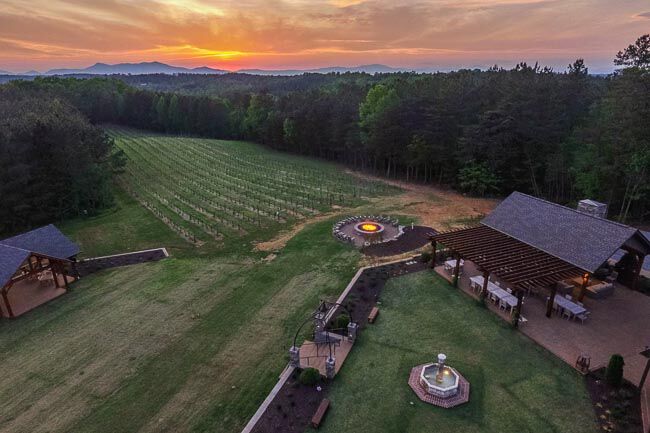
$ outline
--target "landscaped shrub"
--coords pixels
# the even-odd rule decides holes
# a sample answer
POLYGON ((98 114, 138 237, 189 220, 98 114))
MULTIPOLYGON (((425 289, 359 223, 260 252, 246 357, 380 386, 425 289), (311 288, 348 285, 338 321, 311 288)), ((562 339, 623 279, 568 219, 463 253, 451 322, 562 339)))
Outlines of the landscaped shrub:
POLYGON ((350 322, 350 317, 346 314, 340 314, 334 320, 332 324, 333 325, 333 329, 340 329, 345 330, 350 322))
POLYGON ((425 263, 430 262, 432 258, 432 254, 427 252, 425 252, 421 254, 420 258, 420 262, 425 263))
POLYGON ((320 374, 318 370, 314 368, 305 368, 300 374, 299 378, 299 382, 304 385, 308 386, 312 386, 316 384, 320 379, 320 374))
POLYGON ((608 364, 605 375, 606 382, 611 386, 617 388, 621 386, 623 380, 624 358, 619 354, 615 354, 611 356, 608 364))

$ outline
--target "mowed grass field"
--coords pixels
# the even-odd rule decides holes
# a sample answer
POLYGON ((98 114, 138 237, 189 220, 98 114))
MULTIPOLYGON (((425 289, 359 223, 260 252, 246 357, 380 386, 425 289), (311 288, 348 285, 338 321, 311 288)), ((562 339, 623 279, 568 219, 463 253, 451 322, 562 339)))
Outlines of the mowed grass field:
POLYGON ((60 227, 80 244, 85 257, 165 246, 173 256, 160 262, 108 270, 87 277, 74 284, 71 292, 14 320, 0 320, 0 363, 3 373, 0 383, 0 432, 82 432, 187 431, 236 432, 242 428, 274 384, 286 361, 286 351, 297 325, 317 306, 320 298, 337 296, 354 274, 360 257, 357 251, 334 240, 331 234, 332 218, 306 225, 273 260, 264 260, 270 253, 255 250, 255 241, 271 239, 280 232, 328 211, 342 212, 396 188, 353 178, 334 165, 272 152, 251 144, 163 136, 130 130, 110 130, 128 158, 127 170, 118 180, 115 207, 93 217, 61 223, 60 227))
MULTIPOLYGON (((286 361, 285 353, 296 326, 317 305, 319 298, 337 295, 355 272, 359 253, 331 238, 331 223, 327 221, 309 226, 290 241, 277 258, 268 264, 256 256, 222 255, 173 257, 164 261, 104 271, 75 283, 71 292, 15 320, 0 322, 0 361, 4 377, 0 384, 0 432, 76 431, 81 432, 195 431, 236 432, 243 426, 274 384, 286 361)), ((171 232, 138 204, 122 195, 119 211, 92 221, 89 228, 78 222, 69 226, 81 234, 82 244, 92 251, 103 252, 102 247, 89 245, 88 233, 103 232, 102 241, 118 247, 121 243, 144 246, 156 230, 160 231, 163 245, 171 232), (124 239, 116 227, 129 227, 131 223, 148 223, 149 232, 139 239, 124 239)))
POLYGON ((327 433, 342 432, 423 433, 427 432, 454 433, 525 433, 595 433, 598 429, 583 378, 563 362, 516 331, 488 310, 457 290, 431 271, 390 279, 381 297, 381 313, 376 323, 363 331, 353 351, 334 383, 330 396, 332 406, 322 430, 327 433), (442 409, 421 402, 408 385, 408 377, 413 366, 435 361, 437 353, 447 353, 449 365, 457 369, 471 384, 470 402, 452 409, 442 409))

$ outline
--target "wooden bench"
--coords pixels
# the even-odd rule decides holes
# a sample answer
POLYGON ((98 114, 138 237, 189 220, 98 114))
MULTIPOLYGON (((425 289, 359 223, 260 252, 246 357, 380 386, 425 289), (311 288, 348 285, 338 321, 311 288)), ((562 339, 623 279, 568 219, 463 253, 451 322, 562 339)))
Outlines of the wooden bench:
POLYGON ((368 322, 370 323, 374 323, 379 313, 379 311, 378 307, 373 307, 368 317, 368 322))
POLYGON ((311 421, 312 426, 316 429, 318 429, 328 409, 330 404, 330 399, 324 398, 321 402, 314 415, 311 421))

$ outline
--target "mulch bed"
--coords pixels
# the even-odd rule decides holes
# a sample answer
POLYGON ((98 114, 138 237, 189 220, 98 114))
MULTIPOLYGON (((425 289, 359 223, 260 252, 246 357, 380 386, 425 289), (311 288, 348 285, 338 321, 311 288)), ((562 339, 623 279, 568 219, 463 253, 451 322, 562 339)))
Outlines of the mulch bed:
MULTIPOLYGON (((254 427, 251 433, 269 433, 273 432, 302 433, 307 429, 322 399, 327 397, 330 383, 323 379, 319 384, 321 391, 317 390, 316 386, 306 386, 299 383, 298 378, 300 371, 296 370, 292 376, 279 391, 270 405, 254 427)), ((359 326, 359 331, 368 325, 367 318, 372 308, 376 305, 382 290, 389 278, 403 275, 428 269, 428 264, 414 259, 410 265, 403 263, 389 264, 365 270, 359 277, 348 294, 344 302, 345 306, 359 326)), ((327 413, 323 422, 327 422, 327 417, 332 415, 327 413)), ((328 324, 331 328, 335 318, 328 324)), ((382 320, 380 312, 378 320, 382 320)))
POLYGON ((374 244, 364 247, 361 251, 365 254, 370 256, 383 257, 391 256, 401 254, 418 249, 425 245, 429 242, 429 235, 437 233, 433 228, 425 226, 414 226, 412 230, 410 227, 405 227, 404 232, 401 236, 394 240, 382 243, 374 244))
POLYGON ((77 270, 82 277, 101 270, 111 268, 118 267, 159 260, 167 258, 162 249, 156 249, 148 251, 130 253, 115 256, 111 256, 95 259, 87 259, 77 263, 77 270))
MULTIPOLYGON (((299 373, 297 369, 280 390, 271 404, 257 423, 251 433, 303 433, 308 426, 322 399, 326 397, 329 389, 329 383, 323 379, 318 385, 312 386, 302 385, 298 380, 299 373), (317 386, 322 388, 318 391, 317 386)), ((325 419, 329 414, 325 414, 325 419)))
POLYGON ((593 404, 600 430, 605 432, 626 433, 642 433, 642 425, 640 403, 640 394, 638 388, 626 381, 623 384, 620 389, 614 389, 608 386, 604 379, 605 368, 604 368, 591 373, 586 376, 586 384, 593 404))
POLYGON ((352 316, 353 320, 358 323, 359 329, 363 329, 367 324, 367 318, 374 306, 376 306, 380 295, 386 283, 389 278, 398 276, 427 269, 427 263, 422 263, 418 260, 414 258, 415 263, 410 265, 403 263, 389 264, 365 270, 359 277, 348 294, 343 304, 352 316))

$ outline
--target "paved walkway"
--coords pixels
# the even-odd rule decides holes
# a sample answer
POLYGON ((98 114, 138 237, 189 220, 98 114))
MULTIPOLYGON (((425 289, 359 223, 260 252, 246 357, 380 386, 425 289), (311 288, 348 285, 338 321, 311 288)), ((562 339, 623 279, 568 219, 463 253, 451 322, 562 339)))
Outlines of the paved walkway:
MULTIPOLYGON (((320 372, 322 376, 326 376, 326 361, 329 356, 329 345, 326 343, 317 344, 311 341, 306 340, 300 347, 300 368, 304 369, 309 367, 316 368, 320 372)), ((341 339, 340 344, 336 343, 332 343, 332 355, 335 360, 335 374, 338 373, 348 355, 353 347, 353 343, 345 337, 341 339)))
POLYGON ((86 259, 78 262, 77 267, 80 276, 85 276, 98 271, 105 269, 142 263, 152 261, 159 261, 170 256, 165 248, 158 248, 146 250, 92 258, 86 259))

